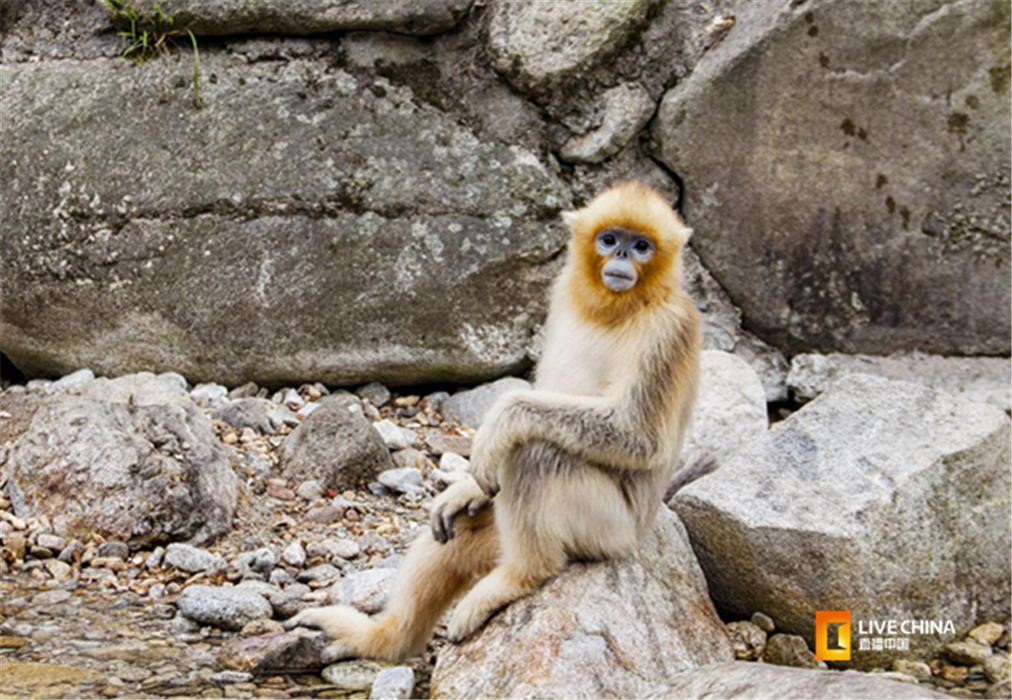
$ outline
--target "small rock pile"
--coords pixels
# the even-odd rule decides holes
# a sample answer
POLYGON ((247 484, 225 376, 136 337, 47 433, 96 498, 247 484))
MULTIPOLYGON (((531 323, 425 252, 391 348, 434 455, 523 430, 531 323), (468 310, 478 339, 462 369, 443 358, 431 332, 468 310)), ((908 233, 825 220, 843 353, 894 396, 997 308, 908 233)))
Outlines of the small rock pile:
MULTIPOLYGON (((0 497, 0 565, 3 620, 0 624, 0 652, 5 659, 2 684, 6 695, 194 695, 241 697, 357 697, 372 692, 374 697, 406 697, 426 689, 434 651, 407 670, 362 662, 335 664, 323 676, 285 673, 320 667, 319 657, 280 658, 291 665, 277 668, 266 651, 240 671, 226 642, 280 633, 281 622, 307 606, 346 602, 370 613, 380 609, 403 551, 428 521, 422 501, 467 474, 471 430, 438 412, 448 393, 394 396, 380 384, 365 385, 354 394, 311 384, 272 392, 250 384, 233 389, 207 384, 189 388, 179 376, 132 375, 109 381, 82 370, 55 382, 38 380, 11 386, 0 395, 0 465, 29 428, 39 408, 100 389, 109 397, 125 391, 139 404, 161 400, 195 405, 240 481, 234 519, 227 534, 207 546, 173 542, 142 547, 100 534, 70 536, 57 530, 50 515, 25 513, 7 496, 0 497), (389 467, 364 475, 348 468, 340 441, 325 444, 315 456, 333 472, 355 474, 351 482, 325 483, 286 458, 284 447, 299 434, 309 434, 327 411, 346 415, 369 430, 359 442, 383 450, 376 465, 389 467), (63 675, 38 671, 44 668, 80 669, 63 675)), ((471 397, 460 391, 456 401, 482 413, 501 391, 502 387, 471 397)), ((3 468, 0 478, 7 494, 10 478, 3 468)))
MULTIPOLYGON (((1012 692, 1010 685, 1010 637, 1008 628, 997 622, 987 622, 973 628, 964 639, 946 644, 938 657, 929 663, 908 659, 894 659, 888 669, 874 668, 869 673, 901 682, 942 690, 955 697, 978 698, 1008 698, 1012 692)), ((770 664, 803 668, 828 668, 826 661, 818 661, 802 636, 776 632, 776 624, 768 615, 757 611, 750 619, 730 622, 726 626, 737 660, 765 662, 770 664)))

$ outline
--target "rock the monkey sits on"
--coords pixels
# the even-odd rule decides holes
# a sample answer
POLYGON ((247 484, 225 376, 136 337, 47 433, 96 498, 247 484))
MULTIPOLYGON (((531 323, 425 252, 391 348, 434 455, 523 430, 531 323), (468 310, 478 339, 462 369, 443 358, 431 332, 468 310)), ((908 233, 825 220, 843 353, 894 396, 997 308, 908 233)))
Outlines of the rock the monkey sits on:
POLYGON ((451 615, 448 636, 458 642, 477 631, 492 614, 561 571, 568 561, 616 558, 631 552, 652 524, 668 483, 674 489, 714 469, 712 460, 699 460, 673 474, 696 395, 700 341, 699 318, 692 302, 683 291, 680 252, 692 233, 658 193, 642 183, 628 182, 606 190, 580 210, 563 214, 572 232, 566 264, 554 286, 546 328, 546 339, 533 390, 510 393, 495 403, 474 438, 471 459, 472 478, 451 486, 434 500, 430 527, 410 547, 386 609, 372 618, 346 605, 304 610, 286 624, 322 628, 333 641, 326 650, 327 661, 354 656, 396 660, 422 651, 440 616, 453 599, 470 587, 451 615))

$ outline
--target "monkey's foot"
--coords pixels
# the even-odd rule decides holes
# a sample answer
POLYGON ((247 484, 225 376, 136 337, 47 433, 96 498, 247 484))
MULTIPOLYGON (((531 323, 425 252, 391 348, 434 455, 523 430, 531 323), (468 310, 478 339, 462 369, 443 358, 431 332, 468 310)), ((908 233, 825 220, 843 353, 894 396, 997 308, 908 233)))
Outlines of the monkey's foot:
POLYGON ((285 629, 292 629, 299 626, 318 629, 322 630, 327 636, 352 649, 351 639, 357 631, 363 630, 373 623, 368 616, 349 606, 338 605, 302 610, 284 623, 285 629))
POLYGON ((490 609, 480 601, 469 601, 466 595, 454 611, 448 625, 447 637, 452 643, 459 644, 474 635, 497 610, 490 609))

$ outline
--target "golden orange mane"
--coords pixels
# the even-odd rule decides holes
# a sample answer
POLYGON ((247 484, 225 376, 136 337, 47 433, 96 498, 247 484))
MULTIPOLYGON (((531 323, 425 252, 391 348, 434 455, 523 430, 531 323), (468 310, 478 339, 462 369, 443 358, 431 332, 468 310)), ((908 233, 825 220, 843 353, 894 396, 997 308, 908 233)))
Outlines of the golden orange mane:
POLYGON ((644 183, 632 181, 614 186, 602 192, 583 208, 563 215, 571 230, 568 261, 562 276, 563 291, 569 294, 571 304, 589 321, 611 327, 622 322, 646 307, 662 303, 670 298, 681 282, 680 252, 692 233, 660 194, 644 183), (595 238, 598 232, 607 228, 619 228, 637 231, 651 238, 656 247, 655 255, 646 264, 637 264, 639 279, 634 288, 625 292, 613 292, 602 282, 601 269, 605 261, 596 251, 595 238))

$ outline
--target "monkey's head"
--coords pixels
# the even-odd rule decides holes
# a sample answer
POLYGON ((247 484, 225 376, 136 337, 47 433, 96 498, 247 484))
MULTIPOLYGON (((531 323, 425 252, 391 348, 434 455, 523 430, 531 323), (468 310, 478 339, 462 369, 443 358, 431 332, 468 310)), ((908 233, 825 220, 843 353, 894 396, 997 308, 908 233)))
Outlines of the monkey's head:
POLYGON ((626 182, 605 190, 583 208, 563 215, 571 230, 566 278, 575 304, 593 321, 613 325, 641 307, 669 298, 679 287, 681 280, 680 252, 692 234, 662 196, 646 184, 638 182, 626 182))

